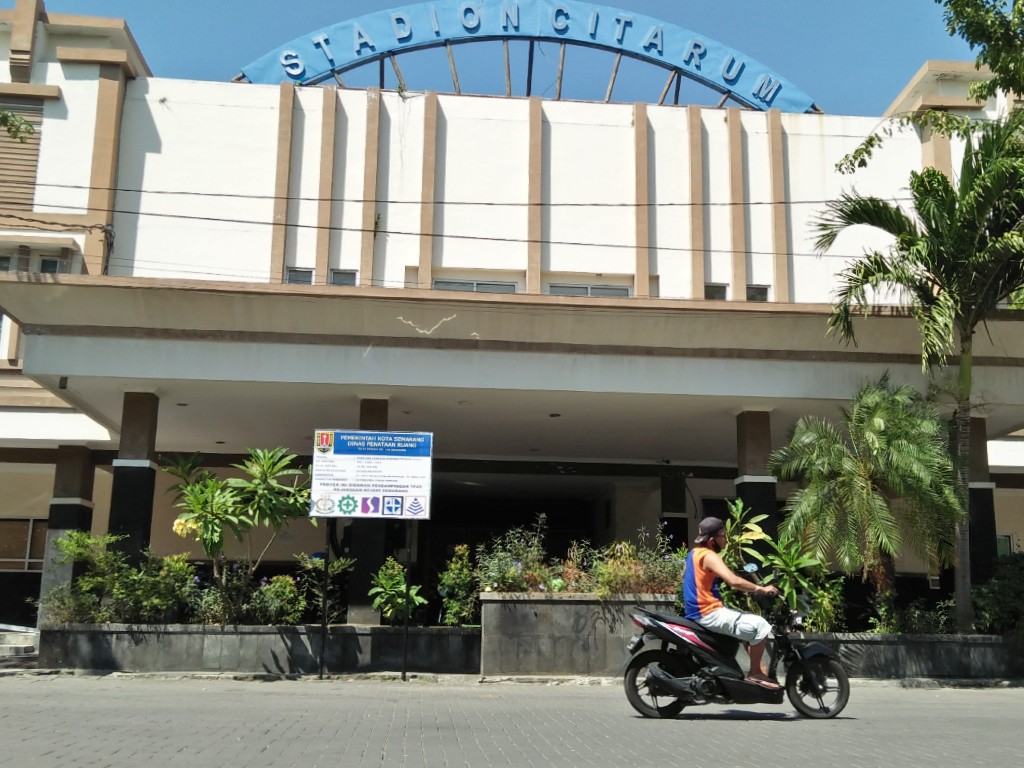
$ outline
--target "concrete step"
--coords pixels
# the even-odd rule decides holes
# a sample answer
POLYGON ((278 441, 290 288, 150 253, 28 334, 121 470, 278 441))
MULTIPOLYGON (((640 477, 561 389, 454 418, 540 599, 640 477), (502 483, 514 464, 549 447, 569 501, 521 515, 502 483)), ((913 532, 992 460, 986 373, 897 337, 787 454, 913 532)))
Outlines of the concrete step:
POLYGON ((18 656, 0 656, 0 670, 11 669, 38 669, 38 653, 31 653, 18 656))

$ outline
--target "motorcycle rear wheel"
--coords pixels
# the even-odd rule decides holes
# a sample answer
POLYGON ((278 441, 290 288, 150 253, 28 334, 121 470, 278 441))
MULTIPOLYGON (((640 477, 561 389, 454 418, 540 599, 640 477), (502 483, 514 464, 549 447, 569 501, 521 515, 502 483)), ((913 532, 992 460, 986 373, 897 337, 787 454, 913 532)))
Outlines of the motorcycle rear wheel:
POLYGON ((627 667, 624 678, 624 686, 627 699, 633 708, 645 717, 668 719, 676 717, 684 708, 685 704, 680 698, 655 694, 647 686, 647 667, 657 666, 674 677, 681 677, 687 675, 686 666, 677 654, 659 650, 649 650, 641 653, 634 657, 627 667))
POLYGON ((791 703, 801 715, 809 718, 824 719, 835 717, 844 709, 849 700, 850 688, 848 675, 840 663, 832 659, 816 657, 791 667, 786 677, 786 693, 791 703))

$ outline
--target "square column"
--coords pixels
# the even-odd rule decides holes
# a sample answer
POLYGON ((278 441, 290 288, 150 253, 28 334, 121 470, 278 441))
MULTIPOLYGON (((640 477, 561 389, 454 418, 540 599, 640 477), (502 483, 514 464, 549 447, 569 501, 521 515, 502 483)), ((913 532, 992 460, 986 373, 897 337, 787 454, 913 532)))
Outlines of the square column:
POLYGON ((126 537, 116 545, 133 559, 138 559, 150 541, 156 473, 160 467, 154 462, 159 398, 153 393, 125 393, 124 397, 118 457, 113 461, 113 479, 108 533, 126 537))
POLYGON ((737 477, 735 481, 737 496, 755 515, 764 514, 768 516, 760 524, 764 531, 773 538, 777 536, 779 521, 778 505, 776 499, 776 479, 768 474, 766 468, 771 449, 770 411, 743 411, 737 415, 737 477))
POLYGON ((993 574, 997 553, 994 493, 996 486, 990 479, 989 464, 987 450, 987 427, 985 418, 972 417, 970 429, 969 480, 969 524, 971 584, 978 585, 987 582, 993 574))
MULTIPOLYGON (((57 449, 53 495, 50 503, 43 564, 40 583, 40 600, 60 585, 70 585, 76 574, 74 565, 59 562, 62 556, 55 543, 70 530, 91 531, 93 510, 94 468, 90 449, 78 446, 62 446, 57 449)), ((46 620, 45 611, 41 606, 37 619, 37 625, 41 626, 46 620)))
MULTIPOLYGON (((357 559, 354 568, 349 577, 349 602, 347 618, 347 624, 380 625, 380 614, 371 608, 372 601, 367 594, 371 586, 371 578, 379 569, 386 557, 386 521, 377 519, 351 521, 348 527, 350 538, 349 554, 357 559)), ((387 431, 388 427, 388 401, 383 399, 360 399, 359 430, 387 431)))

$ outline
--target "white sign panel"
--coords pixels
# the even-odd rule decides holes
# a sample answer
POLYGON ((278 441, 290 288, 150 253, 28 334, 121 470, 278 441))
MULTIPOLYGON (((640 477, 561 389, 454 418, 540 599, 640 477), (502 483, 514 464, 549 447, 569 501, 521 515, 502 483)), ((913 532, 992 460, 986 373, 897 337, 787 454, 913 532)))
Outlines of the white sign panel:
POLYGON ((339 430, 316 430, 314 436, 310 516, 316 517, 384 518, 389 519, 429 519, 432 467, 432 433, 386 432, 339 430))

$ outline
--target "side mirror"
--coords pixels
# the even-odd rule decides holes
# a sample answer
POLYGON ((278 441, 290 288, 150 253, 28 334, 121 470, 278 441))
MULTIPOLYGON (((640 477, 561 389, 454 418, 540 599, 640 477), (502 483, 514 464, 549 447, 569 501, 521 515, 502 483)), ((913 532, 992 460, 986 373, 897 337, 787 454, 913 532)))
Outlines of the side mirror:
POLYGON ((754 563, 747 563, 743 566, 742 570, 748 574, 752 574, 756 573, 759 569, 758 565, 754 563))

